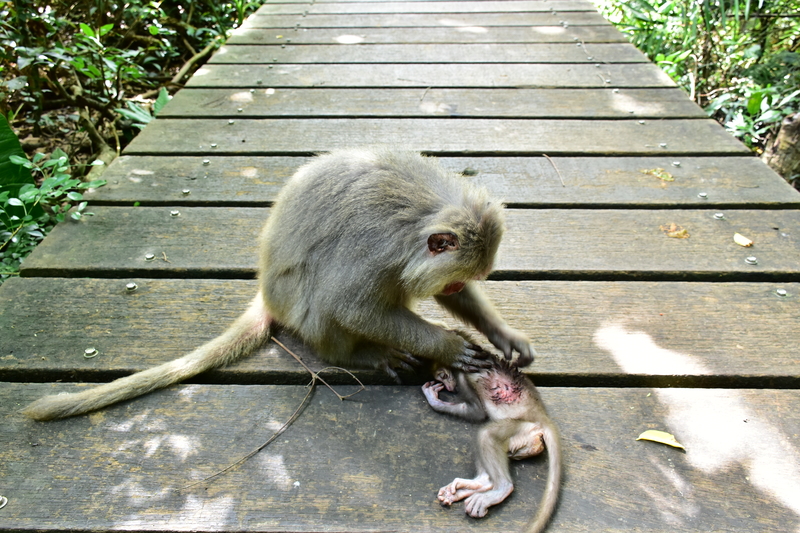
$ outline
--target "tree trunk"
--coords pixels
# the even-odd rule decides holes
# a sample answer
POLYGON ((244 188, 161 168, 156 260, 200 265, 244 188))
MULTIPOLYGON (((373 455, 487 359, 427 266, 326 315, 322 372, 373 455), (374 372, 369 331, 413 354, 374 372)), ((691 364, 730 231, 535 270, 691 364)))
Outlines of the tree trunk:
POLYGON ((800 190, 800 112, 785 117, 777 134, 768 142, 762 159, 774 170, 800 190))

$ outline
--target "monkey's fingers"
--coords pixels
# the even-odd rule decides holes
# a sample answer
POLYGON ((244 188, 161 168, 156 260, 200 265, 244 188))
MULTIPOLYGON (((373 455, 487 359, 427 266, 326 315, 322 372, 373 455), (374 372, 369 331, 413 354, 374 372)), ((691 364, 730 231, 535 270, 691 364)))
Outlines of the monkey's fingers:
POLYGON ((453 362, 451 366, 456 369, 469 373, 476 372, 482 369, 491 368, 493 364, 492 357, 490 353, 483 350, 478 351, 467 349, 453 362))
POLYGON ((523 367, 528 365, 532 363, 538 354, 532 344, 527 343, 519 347, 518 351, 519 355, 513 365, 517 367, 523 367))
POLYGON ((390 362, 394 368, 401 368, 404 370, 413 371, 417 367, 421 365, 421 361, 409 353, 397 350, 392 350, 392 354, 393 358, 390 362))
POLYGON ((398 374, 386 360, 380 367, 392 380, 399 385, 402 384, 402 380, 400 378, 398 374))

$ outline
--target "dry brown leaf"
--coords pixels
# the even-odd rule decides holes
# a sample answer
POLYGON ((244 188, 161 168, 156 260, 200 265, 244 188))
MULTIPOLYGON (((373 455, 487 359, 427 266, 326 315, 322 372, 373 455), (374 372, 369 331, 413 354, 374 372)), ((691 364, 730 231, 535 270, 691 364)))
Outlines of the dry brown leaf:
POLYGON ((681 239, 685 239, 690 237, 690 235, 686 229, 674 223, 667 225, 663 225, 659 227, 668 237, 681 239))
POLYGON ((639 435, 638 440, 646 440, 667 445, 681 449, 686 450, 684 446, 678 442, 672 434, 657 430, 648 430, 639 435))
POLYGON ((667 181, 669 182, 674 181, 674 177, 668 172, 662 168, 656 168, 652 169, 644 169, 640 171, 643 173, 655 177, 663 181, 667 181))

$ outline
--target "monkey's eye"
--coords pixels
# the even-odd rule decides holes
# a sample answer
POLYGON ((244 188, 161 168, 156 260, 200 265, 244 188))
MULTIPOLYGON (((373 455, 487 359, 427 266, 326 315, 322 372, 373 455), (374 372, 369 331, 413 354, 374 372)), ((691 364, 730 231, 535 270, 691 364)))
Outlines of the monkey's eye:
POLYGON ((448 251, 458 250, 460 247, 458 239, 456 235, 452 233, 439 233, 435 234, 431 234, 428 238, 427 242, 429 251, 435 255, 448 251))

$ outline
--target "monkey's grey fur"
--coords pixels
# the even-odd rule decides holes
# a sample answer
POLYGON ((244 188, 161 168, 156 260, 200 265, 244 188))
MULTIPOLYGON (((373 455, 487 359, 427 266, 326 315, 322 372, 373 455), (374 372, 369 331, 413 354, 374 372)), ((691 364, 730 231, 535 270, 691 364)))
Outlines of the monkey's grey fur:
POLYGON ((548 478, 538 511, 524 529, 525 533, 538 533, 544 530, 556 506, 560 486, 562 453, 558 429, 548 416, 537 389, 529 378, 503 360, 495 360, 492 366, 470 373, 443 367, 436 369, 436 381, 425 383, 423 391, 430 406, 436 411, 460 417, 473 422, 489 421, 479 431, 476 441, 476 477, 472 479, 457 478, 439 490, 438 498, 444 506, 465 499, 465 512, 476 518, 485 516, 489 507, 505 500, 514 489, 509 468, 509 458, 522 459, 540 454, 546 446, 549 461, 548 478), (442 389, 456 393, 453 401, 445 401, 438 397, 442 389))
POLYGON ((433 296, 452 314, 472 324, 509 358, 518 351, 521 366, 530 362, 535 354, 527 337, 506 325, 474 281, 489 274, 504 230, 503 206, 483 189, 470 186, 463 177, 444 171, 433 158, 385 149, 351 149, 320 156, 298 170, 278 195, 260 239, 260 290, 248 310, 226 332, 180 359, 79 393, 47 396, 29 405, 23 412, 39 421, 85 413, 175 383, 212 368, 225 365, 249 354, 269 339, 274 323, 281 324, 311 346, 325 361, 338 366, 383 369, 396 378, 395 368, 409 369, 419 357, 470 371, 491 364, 459 335, 426 321, 412 311, 415 301, 433 296))

